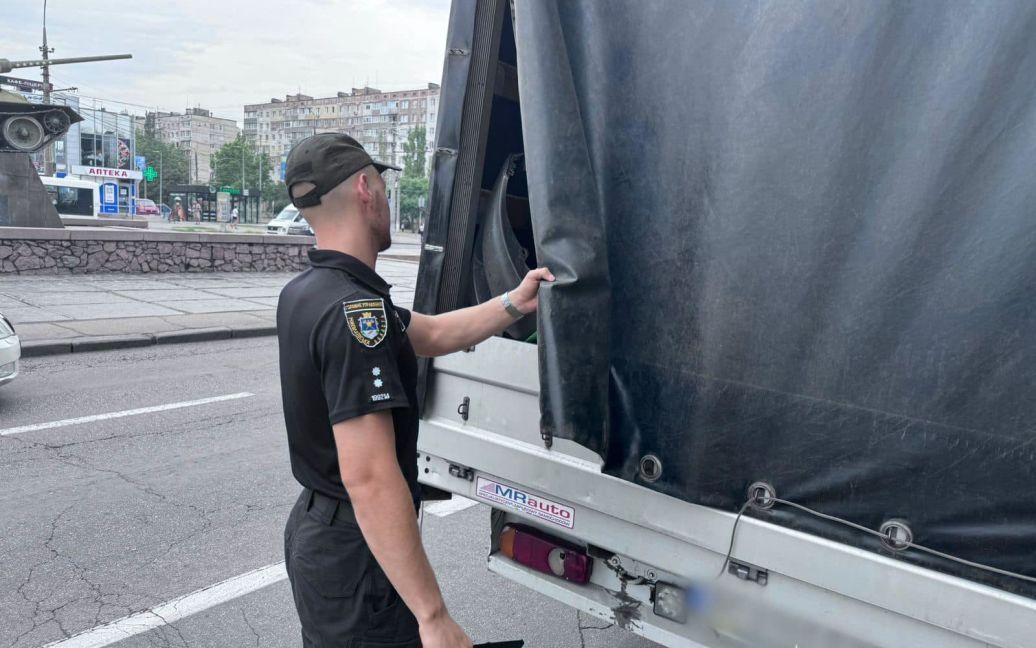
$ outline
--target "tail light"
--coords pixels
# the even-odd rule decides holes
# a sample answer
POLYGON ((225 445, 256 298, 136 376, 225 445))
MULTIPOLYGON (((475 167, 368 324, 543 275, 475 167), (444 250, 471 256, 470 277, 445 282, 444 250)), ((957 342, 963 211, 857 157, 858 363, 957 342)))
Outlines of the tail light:
POLYGON ((590 578, 592 562, 589 556, 563 541, 529 528, 514 526, 505 526, 500 536, 500 549, 502 553, 518 563, 547 574, 551 574, 578 584, 586 584, 590 578))

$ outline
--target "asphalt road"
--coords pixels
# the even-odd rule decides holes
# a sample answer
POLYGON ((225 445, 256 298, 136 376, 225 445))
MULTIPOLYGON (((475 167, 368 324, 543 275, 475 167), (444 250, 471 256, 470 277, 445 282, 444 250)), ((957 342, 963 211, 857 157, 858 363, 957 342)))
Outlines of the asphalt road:
MULTIPOLYGON (((289 471, 282 421, 275 344, 271 337, 28 359, 18 380, 0 389, 0 647, 29 648, 56 642, 62 648, 101 646, 279 647, 301 645, 288 586, 277 566, 283 559, 282 534, 284 520, 299 491, 289 471), (95 630, 92 643, 60 640, 134 614, 105 636, 95 630)), ((655 645, 490 574, 483 563, 488 550, 488 508, 476 505, 442 517, 426 514, 423 536, 452 613, 477 641, 524 638, 530 648, 644 648, 655 645)))

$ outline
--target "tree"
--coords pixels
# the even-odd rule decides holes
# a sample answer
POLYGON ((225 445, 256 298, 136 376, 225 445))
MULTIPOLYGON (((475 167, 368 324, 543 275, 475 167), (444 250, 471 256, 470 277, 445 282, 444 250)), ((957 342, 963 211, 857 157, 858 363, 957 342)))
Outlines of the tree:
POLYGON ((173 185, 190 183, 190 167, 187 152, 178 148, 173 144, 162 141, 156 137, 152 128, 150 133, 146 130, 137 129, 136 140, 136 155, 145 157, 148 165, 153 168, 161 176, 150 182, 144 181, 144 195, 158 203, 164 203, 168 204, 167 195, 173 185), (159 195, 160 186, 164 195, 159 195))
POLYGON ((408 132, 407 140, 403 144, 403 160, 404 176, 415 177, 424 177, 426 174, 426 129, 423 127, 418 127, 408 132))
POLYGON ((427 197, 429 186, 428 179, 424 176, 405 175, 400 180, 400 221, 401 227, 413 231, 422 217, 419 199, 427 197))
MULTIPOLYGON (((223 145, 211 158, 211 165, 213 173, 210 183, 216 187, 229 187, 240 190, 259 190, 260 182, 260 155, 252 141, 243 135, 239 135, 236 139, 223 145)), ((263 164, 262 174, 267 174, 262 183, 264 191, 268 188, 268 164, 263 164)))
POLYGON ((271 181, 267 185, 264 178, 263 192, 262 195, 268 213, 276 213, 291 201, 285 183, 278 181, 271 181))

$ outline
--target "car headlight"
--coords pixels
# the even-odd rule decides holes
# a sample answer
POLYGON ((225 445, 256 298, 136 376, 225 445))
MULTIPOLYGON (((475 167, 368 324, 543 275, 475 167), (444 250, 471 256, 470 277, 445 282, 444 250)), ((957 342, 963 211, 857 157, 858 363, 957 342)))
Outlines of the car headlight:
POLYGON ((11 336, 15 334, 15 330, 13 325, 7 318, 0 314, 0 339, 5 338, 11 336))

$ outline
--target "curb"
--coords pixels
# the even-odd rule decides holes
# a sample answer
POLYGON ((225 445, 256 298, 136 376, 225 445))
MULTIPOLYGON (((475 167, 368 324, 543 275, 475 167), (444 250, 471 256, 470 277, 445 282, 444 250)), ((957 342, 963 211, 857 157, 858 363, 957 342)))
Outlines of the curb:
POLYGON ((227 327, 217 327, 190 329, 152 334, 141 333, 107 336, 87 336, 64 339, 22 341, 20 355, 24 358, 96 351, 135 348, 160 345, 247 338, 276 335, 276 326, 272 324, 237 328, 227 327))

